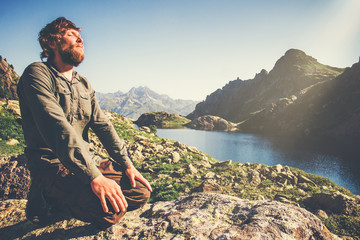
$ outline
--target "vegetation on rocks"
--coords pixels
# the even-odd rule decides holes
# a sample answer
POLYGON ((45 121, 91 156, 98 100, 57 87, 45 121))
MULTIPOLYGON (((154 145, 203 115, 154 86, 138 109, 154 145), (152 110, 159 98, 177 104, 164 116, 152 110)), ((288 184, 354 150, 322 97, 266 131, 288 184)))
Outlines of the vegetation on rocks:
MULTIPOLYGON (((160 138, 154 134, 133 128, 129 122, 113 122, 117 126, 122 126, 119 133, 125 132, 127 146, 129 154, 135 165, 152 184, 153 190, 151 202, 168 201, 197 192, 213 192, 225 194, 251 200, 274 200, 289 204, 306 208, 324 220, 325 225, 334 233, 353 237, 360 236, 360 214, 359 205, 360 197, 352 194, 349 190, 338 186, 327 178, 305 172, 291 167, 278 165, 272 166, 256 163, 243 163, 227 161, 220 162, 190 146, 174 141, 160 138), (305 200, 319 193, 328 194, 329 204, 322 203, 314 207, 305 200), (340 212, 330 206, 338 195, 343 196, 336 205, 343 206, 340 212), (326 220, 319 214, 320 210, 326 212, 326 220)), ((113 120, 117 121, 123 117, 116 114, 108 112, 113 120)), ((92 142, 97 142, 93 135, 92 142)))
POLYGON ((10 156, 22 153, 24 149, 24 138, 21 125, 20 124, 21 120, 19 116, 14 109, 18 109, 18 105, 17 101, 8 101, 4 100, 1 102, 0 111, 0 156, 10 156))
MULTIPOLYGON (((338 186, 326 178, 304 172, 298 169, 280 165, 272 166, 256 163, 234 163, 230 161, 220 162, 192 147, 179 142, 161 138, 152 132, 145 129, 140 130, 135 128, 130 120, 110 111, 104 113, 110 118, 120 136, 125 141, 129 155, 135 165, 151 183, 154 190, 151 197, 151 202, 169 201, 198 192, 211 192, 230 195, 254 201, 265 200, 273 200, 305 208, 319 216, 330 231, 338 235, 355 237, 360 236, 359 227, 360 221, 359 198, 346 189, 338 186), (310 204, 308 198, 312 198, 310 202, 318 202, 318 205, 310 204), (335 205, 341 208, 332 207, 337 200, 335 205), (315 194, 324 194, 319 197, 315 194)), ((12 196, 19 196, 15 198, 23 198, 26 194, 27 188, 21 190, 25 193, 13 192, 19 185, 27 187, 29 183, 28 173, 19 162, 23 162, 23 155, 11 158, 2 158, 0 166, 2 173, 1 180, 8 192, 2 199, 8 199, 12 196), (17 182, 15 176, 21 172, 22 180, 17 182)), ((99 141, 92 132, 90 136, 91 147, 104 157, 109 157, 99 141)))
POLYGON ((164 111, 160 112, 154 112, 146 113, 142 114, 139 118, 135 123, 139 126, 155 126, 158 128, 169 128, 173 129, 180 128, 184 128, 185 125, 190 122, 190 120, 177 114, 171 114, 164 111))

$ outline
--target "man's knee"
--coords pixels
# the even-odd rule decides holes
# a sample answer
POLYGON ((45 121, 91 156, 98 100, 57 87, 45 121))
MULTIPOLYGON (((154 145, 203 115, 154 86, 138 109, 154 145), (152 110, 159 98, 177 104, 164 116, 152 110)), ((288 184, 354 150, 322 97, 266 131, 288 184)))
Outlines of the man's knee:
POLYGON ((110 213, 105 216, 101 217, 97 217, 93 219, 92 223, 93 223, 99 227, 99 228, 104 229, 109 227, 119 222, 126 212, 121 212, 117 213, 110 213))

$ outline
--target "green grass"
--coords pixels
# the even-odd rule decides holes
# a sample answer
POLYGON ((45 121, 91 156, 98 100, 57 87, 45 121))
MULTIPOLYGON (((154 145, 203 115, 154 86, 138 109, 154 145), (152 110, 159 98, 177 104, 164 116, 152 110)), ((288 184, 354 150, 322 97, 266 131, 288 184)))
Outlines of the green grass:
POLYGON ((0 143, 0 156, 4 157, 8 157, 16 155, 21 154, 24 152, 24 144, 22 143, 13 146, 6 144, 6 140, 1 140, 0 143))
POLYGON ((24 150, 24 138, 22 128, 20 124, 16 121, 16 117, 11 113, 2 107, 1 106, 0 113, 0 130, 1 128, 0 135, 1 140, 0 143, 0 156, 10 156, 19 154, 23 152, 24 150), (18 140, 20 144, 11 146, 11 145, 6 144, 6 141, 10 139, 14 139, 18 140))
POLYGON ((334 215, 332 215, 327 219, 322 219, 327 227, 332 233, 343 236, 351 236, 356 237, 353 239, 360 239, 360 217, 358 216, 335 215, 334 215))

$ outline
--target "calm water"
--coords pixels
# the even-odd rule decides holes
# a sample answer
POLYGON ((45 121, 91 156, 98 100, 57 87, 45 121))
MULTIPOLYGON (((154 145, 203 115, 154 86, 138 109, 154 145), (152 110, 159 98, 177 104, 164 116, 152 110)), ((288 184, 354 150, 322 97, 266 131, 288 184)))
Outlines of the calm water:
POLYGON ((250 134, 235 133, 215 132, 186 129, 158 129, 157 135, 161 137, 179 141, 191 146, 194 146, 201 151, 210 155, 218 160, 230 160, 237 162, 263 163, 270 166, 278 164, 292 166, 308 172, 326 177, 330 179, 338 185, 345 187, 355 194, 360 194, 360 168, 354 159, 345 159, 350 157, 339 154, 328 153, 330 151, 318 150, 313 147, 300 147, 287 141, 271 141, 262 137, 250 134))

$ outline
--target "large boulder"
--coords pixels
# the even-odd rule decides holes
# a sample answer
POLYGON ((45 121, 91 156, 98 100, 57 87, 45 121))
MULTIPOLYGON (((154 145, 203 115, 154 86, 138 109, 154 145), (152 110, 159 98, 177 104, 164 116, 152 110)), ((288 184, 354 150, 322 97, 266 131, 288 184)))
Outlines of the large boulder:
POLYGON ((344 214, 348 215, 353 214, 356 208, 356 201, 355 199, 343 194, 339 192, 334 192, 336 193, 316 193, 311 196, 304 199, 304 204, 309 207, 312 208, 317 209, 321 209, 326 211, 330 210, 332 212, 339 214, 344 214))
POLYGON ((127 213, 121 222, 103 231, 97 230, 93 226, 74 219, 69 219, 57 222, 45 227, 38 228, 25 221, 24 212, 26 200, 9 200, 0 202, 0 239, 30 239, 34 238, 45 239, 166 239, 284 239, 339 239, 338 237, 330 233, 318 218, 304 209, 274 201, 249 201, 230 196, 212 193, 198 193, 183 197, 170 202, 160 202, 146 205, 143 209, 127 213))

